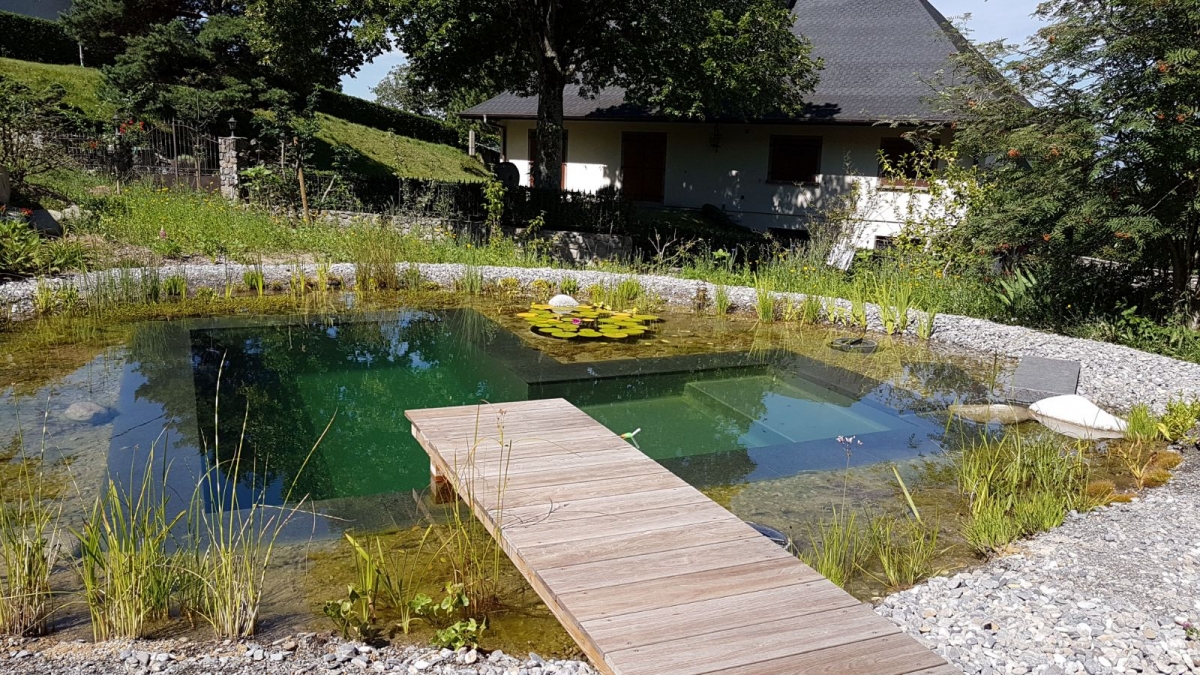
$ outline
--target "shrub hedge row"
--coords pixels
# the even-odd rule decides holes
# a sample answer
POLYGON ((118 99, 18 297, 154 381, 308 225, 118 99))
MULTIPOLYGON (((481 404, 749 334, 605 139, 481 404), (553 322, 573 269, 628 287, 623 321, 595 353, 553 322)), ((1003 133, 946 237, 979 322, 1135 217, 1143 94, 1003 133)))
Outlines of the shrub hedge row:
POLYGON ((317 110, 335 117, 366 126, 394 132, 399 135, 435 143, 458 146, 459 142, 459 132, 441 120, 397 110, 369 101, 331 90, 322 90, 317 103, 317 110))
POLYGON ((79 64, 79 49, 77 43, 70 38, 58 23, 44 19, 17 14, 0 10, 0 57, 51 64, 79 64))

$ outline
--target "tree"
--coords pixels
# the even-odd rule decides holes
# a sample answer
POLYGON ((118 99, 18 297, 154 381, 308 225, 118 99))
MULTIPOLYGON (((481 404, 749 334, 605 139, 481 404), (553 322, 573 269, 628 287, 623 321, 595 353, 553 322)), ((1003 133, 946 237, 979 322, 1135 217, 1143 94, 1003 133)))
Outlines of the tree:
POLYGON ((564 93, 570 86, 592 96, 604 87, 624 87, 629 101, 671 116, 694 119, 750 117, 773 112, 794 113, 803 107, 803 96, 814 87, 819 63, 810 58, 811 44, 791 32, 794 16, 779 0, 596 0, 589 2, 542 0, 497 3, 486 0, 398 0, 393 22, 400 46, 410 60, 409 78, 442 92, 471 90, 495 93, 506 90, 539 97, 535 186, 558 190, 561 181, 564 93))
POLYGON ((994 246, 1020 247, 1065 260, 1088 254, 1138 265, 1151 277, 1155 270, 1170 269, 1170 294, 1196 312, 1200 300, 1189 282, 1200 265, 1200 39, 1200 0, 1051 0, 1040 4, 1037 15, 1048 24, 1021 48, 993 42, 960 65, 971 76, 969 83, 944 89, 940 100, 963 120, 957 140, 966 153, 988 159, 980 172, 990 195, 984 207, 974 209, 968 224, 977 241, 994 246), (1006 77, 999 81, 993 68, 999 68, 1006 77))
POLYGON ((0 167, 6 170, 16 189, 28 192, 49 192, 29 185, 30 179, 70 165, 71 159, 58 142, 57 135, 74 127, 62 102, 66 92, 60 85, 52 85, 44 90, 37 91, 4 76, 0 76, 0 167))
POLYGON ((128 112, 159 117, 215 118, 216 114, 253 108, 304 108, 318 87, 337 87, 339 80, 379 52, 387 42, 375 3, 383 0, 248 0, 240 3, 223 0, 78 0, 64 19, 65 28, 91 52, 105 54, 112 62, 103 69, 106 96, 121 104, 128 112))
POLYGON ((389 72, 372 90, 379 104, 420 115, 445 117, 446 107, 440 99, 437 91, 416 81, 411 76, 412 72, 410 64, 404 63, 393 67, 389 72))

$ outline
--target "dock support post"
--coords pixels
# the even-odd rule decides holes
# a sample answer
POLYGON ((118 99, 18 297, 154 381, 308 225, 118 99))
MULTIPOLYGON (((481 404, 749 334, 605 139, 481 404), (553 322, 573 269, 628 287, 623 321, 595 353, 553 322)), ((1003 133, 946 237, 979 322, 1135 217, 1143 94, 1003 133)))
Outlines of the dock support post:
POLYGON ((454 488, 448 479, 440 473, 436 465, 431 462, 430 466, 431 478, 431 490, 432 498, 435 504, 446 504, 455 500, 456 496, 454 488))

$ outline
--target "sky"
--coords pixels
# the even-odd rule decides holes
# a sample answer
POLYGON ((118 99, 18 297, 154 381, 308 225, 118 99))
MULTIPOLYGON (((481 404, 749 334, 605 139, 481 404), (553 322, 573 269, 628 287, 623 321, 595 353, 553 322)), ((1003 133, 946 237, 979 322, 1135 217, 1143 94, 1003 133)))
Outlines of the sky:
MULTIPOLYGON (((1038 28, 1038 21, 1031 16, 1040 0, 931 0, 935 7, 950 19, 971 13, 971 19, 967 24, 972 40, 985 42, 1001 38, 1011 42, 1021 42, 1038 28)), ((342 82, 344 91, 349 94, 372 100, 375 95, 369 90, 383 78, 393 66, 403 62, 403 54, 399 52, 390 52, 379 57, 359 70, 355 77, 345 77, 342 82)))

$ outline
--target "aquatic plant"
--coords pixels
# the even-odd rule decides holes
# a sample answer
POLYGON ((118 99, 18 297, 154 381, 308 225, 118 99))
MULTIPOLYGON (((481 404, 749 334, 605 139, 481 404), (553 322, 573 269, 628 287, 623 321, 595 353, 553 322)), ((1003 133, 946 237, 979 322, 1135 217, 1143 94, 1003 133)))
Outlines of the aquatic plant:
MULTIPOLYGON (((280 535, 296 515, 303 511, 308 496, 293 501, 294 491, 308 464, 336 419, 336 412, 307 453, 283 495, 283 507, 267 504, 267 484, 251 483, 249 503, 241 494, 237 477, 244 475, 241 466, 249 412, 247 408, 235 451, 229 460, 215 462, 199 480, 193 493, 187 519, 189 550, 175 561, 191 587, 194 604, 188 609, 208 622, 218 638, 236 639, 252 636, 257 630, 266 577, 280 535)), ((218 370, 214 416, 219 415, 222 366, 218 370)), ((213 458, 222 458, 219 435, 213 435, 211 450, 213 458)), ((261 471, 253 470, 248 475, 259 476, 261 471)), ((215 419, 214 429, 220 429, 219 419, 215 419)), ((210 451, 206 438, 205 451, 210 451)))
POLYGON ((464 270, 462 275, 454 281, 454 287, 456 291, 472 296, 478 296, 483 293, 484 283, 482 272, 476 267, 468 265, 464 270))
POLYGON ((755 307, 756 315, 759 321, 765 323, 769 323, 774 321, 776 316, 776 299, 772 284, 767 280, 760 277, 756 277, 755 282, 755 307))
POLYGON ((557 313, 548 305, 533 303, 528 310, 518 312, 516 316, 528 322, 535 334, 558 339, 600 340, 633 340, 653 336, 653 326, 661 320, 656 315, 614 311, 588 305, 577 306, 570 313, 564 314, 557 313))
POLYGON ((188 286, 186 278, 179 275, 173 275, 164 280, 162 286, 163 293, 168 297, 173 298, 186 298, 188 294, 188 286))
POLYGON ((80 531, 75 532, 82 548, 78 565, 95 640, 144 637, 148 622, 168 617, 174 571, 167 547, 171 529, 183 516, 168 517, 166 495, 155 486, 165 483, 165 477, 153 475, 153 449, 140 481, 125 487, 110 479, 105 490, 96 500, 80 531))
MULTIPOLYGON (((54 501, 41 458, 26 457, 24 451, 24 436, 18 431, 10 445, 11 450, 2 459, 16 467, 15 475, 8 476, 0 485, 0 571, 0 633, 17 637, 39 636, 46 633, 53 600, 50 578, 61 551, 62 531, 62 504, 54 501)), ((42 458, 45 453, 45 443, 43 435, 42 458)))
POLYGON ((1126 438, 1136 441, 1153 441, 1163 434, 1164 429, 1160 427, 1158 418, 1152 413, 1146 404, 1139 403, 1131 407, 1127 420, 1126 438))
POLYGON ((579 291, 579 285, 577 280, 572 277, 564 277, 559 283, 559 293, 574 297, 579 291))
POLYGON ((1017 431, 1011 431, 999 438, 981 437, 959 454, 953 462, 953 471, 960 494, 968 500, 970 513, 964 526, 964 535, 977 552, 985 554, 999 551, 1016 539, 1057 525, 1069 510, 1086 511, 1105 502, 1089 491, 1089 468, 1080 448, 1050 434, 1025 435, 1017 431))
POLYGON ((860 558, 865 551, 862 540, 862 532, 855 513, 849 509, 833 507, 831 517, 819 521, 816 525, 809 528, 809 547, 800 551, 800 556, 803 561, 834 584, 844 587, 859 566, 860 558))
POLYGON ((1194 398, 1188 399, 1171 397, 1167 403, 1165 412, 1160 419, 1160 429, 1167 440, 1172 441, 1180 440, 1195 429, 1197 422, 1200 418, 1200 399, 1194 398))
POLYGON ((501 297, 510 298, 514 297, 519 294, 521 287, 521 281, 514 277, 506 277, 499 279, 496 283, 495 290, 501 297))
POLYGON ((265 276, 261 265, 256 265, 255 267, 243 273, 243 282, 247 290, 254 292, 258 297, 263 297, 265 288, 265 276))
POLYGON ((554 291, 554 287, 553 283, 545 279, 534 279, 530 286, 534 298, 540 302, 544 302, 550 299, 554 291))
POLYGON ((880 581, 894 590, 910 587, 925 578, 936 575, 939 571, 933 564, 941 551, 938 546, 939 528, 936 523, 926 524, 920 521, 880 514, 869 518, 867 540, 871 558, 878 563, 881 571, 880 581))
POLYGON ((932 307, 919 314, 917 325, 917 337, 922 340, 930 340, 934 332, 938 310, 932 307))
POLYGON ((730 312, 731 303, 728 288, 724 285, 717 284, 715 288, 714 304, 715 314, 719 317, 724 317, 730 312))

